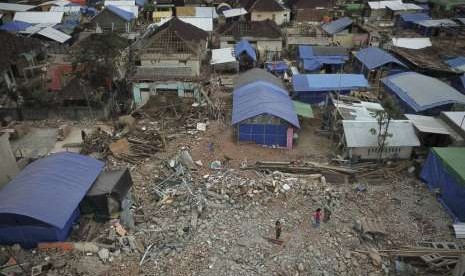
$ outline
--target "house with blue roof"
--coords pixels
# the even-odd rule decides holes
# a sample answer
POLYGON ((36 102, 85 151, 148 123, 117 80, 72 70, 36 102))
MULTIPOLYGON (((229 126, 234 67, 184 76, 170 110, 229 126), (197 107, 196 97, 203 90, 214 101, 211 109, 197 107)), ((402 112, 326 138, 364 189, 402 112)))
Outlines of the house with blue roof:
POLYGON ((302 71, 306 73, 315 73, 323 70, 327 73, 335 73, 341 71, 343 66, 349 58, 349 53, 347 47, 327 46, 318 46, 300 45, 298 48, 298 52, 299 66, 302 71))
POLYGON ((414 72, 405 72, 386 77, 382 80, 385 90, 398 104, 400 110, 406 114, 429 115, 435 116, 440 114, 441 111, 463 110, 465 107, 465 96, 451 86, 444 82, 435 78, 414 72))
POLYGON ((67 240, 73 225, 80 216, 79 207, 80 203, 99 175, 103 171, 104 163, 91 157, 69 152, 62 152, 53 154, 33 162, 25 168, 0 190, 0 244, 5 245, 19 244, 25 248, 31 248, 42 242, 51 242, 67 240))
POLYGON ((369 48, 364 48, 355 53, 354 54, 355 59, 353 64, 354 72, 364 74, 368 81, 376 81, 388 75, 396 74, 408 69, 408 67, 402 62, 391 54, 382 49, 375 47, 367 47, 369 48))
POLYGON ((292 98, 299 101, 311 104, 319 104, 325 101, 329 92, 335 92, 341 95, 348 95, 351 91, 365 89, 369 87, 368 82, 364 76, 360 74, 301 74, 299 75, 294 75, 292 80, 293 88, 292 98))
POLYGON ((256 51, 247 39, 243 38, 234 46, 234 52, 235 56, 239 63, 239 70, 241 71, 245 71, 254 67, 257 61, 257 55, 256 51))
POLYGON ((269 73, 261 69, 255 69, 242 73, 235 81, 236 85, 233 94, 232 124, 234 128, 234 132, 238 142, 252 142, 263 145, 292 148, 292 144, 294 135, 294 130, 300 128, 299 120, 292 101, 283 85, 278 85, 281 81, 269 73), (256 72, 260 70, 263 72, 256 72))
POLYGON ((136 17, 133 13, 125 10, 120 7, 109 5, 104 7, 104 9, 90 20, 90 23, 93 29, 99 29, 104 32, 124 32, 128 33, 132 31, 135 24, 136 17))

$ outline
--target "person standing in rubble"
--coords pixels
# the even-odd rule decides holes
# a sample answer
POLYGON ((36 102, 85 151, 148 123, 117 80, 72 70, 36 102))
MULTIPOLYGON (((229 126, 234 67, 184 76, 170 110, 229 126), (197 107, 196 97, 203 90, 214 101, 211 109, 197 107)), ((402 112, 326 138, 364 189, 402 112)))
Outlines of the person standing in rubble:
POLYGON ((81 137, 83 142, 85 142, 86 138, 86 132, 83 130, 81 130, 81 137))
POLYGON ((277 220, 275 224, 276 240, 280 240, 279 239, 281 235, 281 224, 279 220, 277 220))
POLYGON ((321 208, 318 208, 314 213, 313 217, 314 221, 314 227, 316 228, 320 226, 321 216, 321 208))
POLYGON ((331 216, 333 207, 332 196, 331 192, 328 192, 328 194, 326 197, 326 203, 323 209, 324 210, 323 217, 323 222, 326 223, 329 221, 331 216))

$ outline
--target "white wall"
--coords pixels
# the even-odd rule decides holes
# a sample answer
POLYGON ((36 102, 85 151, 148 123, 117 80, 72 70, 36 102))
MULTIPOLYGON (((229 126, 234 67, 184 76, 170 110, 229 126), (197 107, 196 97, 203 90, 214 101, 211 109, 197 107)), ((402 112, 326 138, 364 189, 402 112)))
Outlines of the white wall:
POLYGON ((278 12, 252 12, 251 16, 251 20, 254 21, 263 21, 268 19, 272 20, 276 22, 276 24, 280 25, 284 23, 289 22, 290 18, 290 12, 291 11, 287 10, 286 11, 278 12))
MULTIPOLYGON (((412 156, 413 147, 387 147, 384 152, 382 158, 385 159, 408 159, 412 156)), ((356 158, 356 156, 360 156, 360 160, 373 160, 377 159, 376 147, 370 148, 362 147, 364 148, 348 148, 348 158, 356 158)))

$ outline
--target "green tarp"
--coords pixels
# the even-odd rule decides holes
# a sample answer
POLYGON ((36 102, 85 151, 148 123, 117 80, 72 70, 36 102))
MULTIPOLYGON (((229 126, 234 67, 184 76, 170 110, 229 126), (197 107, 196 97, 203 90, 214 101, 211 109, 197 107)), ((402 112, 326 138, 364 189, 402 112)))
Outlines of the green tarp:
POLYGON ((308 104, 301 102, 297 101, 293 101, 294 109, 297 114, 297 115, 301 116, 305 118, 314 118, 314 116, 312 108, 310 104, 308 104))
POLYGON ((446 148, 434 148, 432 149, 441 160, 446 167, 449 173, 454 176, 459 180, 461 184, 465 184, 465 147, 448 147, 446 148))

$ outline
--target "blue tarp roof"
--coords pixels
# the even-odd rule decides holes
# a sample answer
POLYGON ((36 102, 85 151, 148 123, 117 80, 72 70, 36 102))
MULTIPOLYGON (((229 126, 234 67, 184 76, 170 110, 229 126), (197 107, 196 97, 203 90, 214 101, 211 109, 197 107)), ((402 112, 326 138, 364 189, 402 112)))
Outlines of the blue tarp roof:
POLYGON ((445 61, 450 67, 455 68, 461 67, 465 65, 465 58, 464 56, 460 56, 455 58, 449 59, 445 61))
POLYGON ((241 41, 235 45, 235 54, 237 59, 241 54, 245 52, 247 55, 255 61, 257 60, 256 52, 255 51, 251 44, 250 45, 249 41, 243 38, 243 39, 239 40, 241 41))
POLYGON ((262 114, 269 114, 280 118, 288 122, 296 127, 300 127, 298 119, 292 101, 285 90, 273 84, 262 81, 257 81, 241 87, 237 89, 233 92, 233 102, 232 123, 233 125, 262 114))
POLYGON ((366 67, 370 70, 374 69, 389 63, 394 63, 407 68, 407 66, 400 61, 389 53, 377 47, 368 47, 361 50, 355 54, 355 57, 366 67))
POLYGON ((347 58, 340 57, 342 58, 330 57, 315 57, 311 59, 304 59, 303 62, 303 68, 310 71, 317 70, 321 68, 322 66, 326 64, 331 65, 340 65, 345 63, 346 59, 347 58))
POLYGON ((299 45, 298 50, 298 54, 299 58, 304 59, 313 58, 314 56, 313 47, 308 45, 299 45))
POLYGON ((328 91, 347 90, 351 90, 369 86, 368 82, 364 76, 360 74, 302 74, 293 76, 293 85, 294 91, 298 92, 313 91, 328 91))
POLYGON ((121 9, 116 6, 110 5, 109 5, 104 8, 106 8, 110 11, 124 20, 128 22, 135 18, 134 14, 132 13, 121 9))
POLYGON ((323 25, 322 28, 323 30, 332 35, 338 33, 342 31, 351 25, 354 22, 348 17, 344 17, 323 25))
POLYGON ((279 62, 272 62, 266 63, 266 67, 268 71, 273 72, 284 72, 288 70, 288 66, 286 62, 282 61, 277 61, 279 62))
POLYGON ((93 158, 86 156, 68 152, 64 152, 54 154, 34 162, 29 165, 24 169, 10 182, 0 191, 0 218, 4 215, 9 215, 14 214, 29 217, 56 227, 60 229, 64 227, 73 213, 104 167, 104 163, 93 158))
POLYGON ((400 15, 401 19, 405 22, 415 22, 424 20, 428 20, 432 19, 428 14, 424 13, 404 13, 400 15))
POLYGON ((17 32, 22 31, 33 25, 29 23, 21 21, 10 21, 0 26, 0 29, 5 31, 12 32, 17 32))
POLYGON ((465 104, 465 96, 455 89, 447 84, 435 78, 424 75, 414 72, 405 72, 386 77, 382 79, 383 84, 393 93, 412 109, 416 112, 422 111, 444 105, 458 103, 465 104))
POLYGON ((144 0, 135 0, 135 4, 140 7, 143 7, 146 3, 148 1, 144 0))

